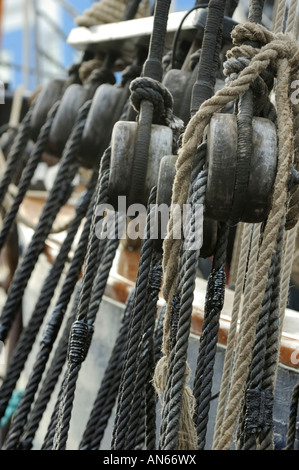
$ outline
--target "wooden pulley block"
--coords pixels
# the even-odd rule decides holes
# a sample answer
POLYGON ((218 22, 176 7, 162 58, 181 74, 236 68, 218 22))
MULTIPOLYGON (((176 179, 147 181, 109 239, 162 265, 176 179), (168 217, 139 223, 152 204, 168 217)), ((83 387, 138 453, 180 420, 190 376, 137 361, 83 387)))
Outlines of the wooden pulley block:
MULTIPOLYGON (((134 163, 135 146, 137 134, 138 122, 132 122, 118 121, 115 125, 113 129, 111 141, 111 157, 109 187, 109 197, 112 205, 117 208, 118 200, 118 196, 126 196, 129 205, 137 201, 132 201, 132 189, 134 189, 134 181, 132 181, 132 174, 134 163)), ((151 189, 157 185, 160 163, 163 156, 172 153, 173 137, 171 129, 166 126, 152 124, 150 132, 150 141, 148 153, 146 177, 143 194, 139 195, 138 203, 143 204, 146 208, 151 189)))
POLYGON ((79 160, 85 167, 92 168, 98 161, 105 150, 109 145, 114 124, 120 119, 126 102, 129 96, 129 91, 127 87, 124 88, 118 85, 112 85, 107 83, 99 86, 94 96, 84 129, 82 138, 82 142, 79 160))
POLYGON ((80 108, 88 100, 88 88, 78 84, 73 84, 68 87, 63 95, 62 99, 52 125, 49 138, 49 151, 58 157, 60 157, 74 125, 80 108))
MULTIPOLYGON (((167 233, 167 225, 168 221, 166 220, 165 215, 167 212, 166 205, 170 211, 172 196, 172 190, 176 172, 176 168, 175 168, 177 157, 176 155, 165 155, 161 161, 159 171, 157 189, 157 202, 156 215, 155 217, 158 235, 155 245, 158 250, 162 250, 163 241, 167 233)), ((212 256, 215 249, 217 238, 217 222, 204 216, 203 223, 203 244, 200 253, 200 258, 206 258, 212 256)))
POLYGON ((238 151, 238 134, 237 119, 234 114, 214 114, 207 129, 207 154, 208 176, 206 195, 206 212, 208 217, 220 221, 224 221, 231 225, 235 225, 239 221, 250 223, 256 223, 264 221, 269 213, 277 165, 277 139, 276 128, 272 121, 264 118, 253 118, 252 122, 253 132, 253 150, 249 156, 249 161, 245 161, 238 151))
POLYGON ((52 107, 62 96, 66 81, 59 79, 54 79, 43 88, 38 95, 35 102, 32 113, 31 122, 31 131, 32 139, 36 141, 42 127, 46 121, 48 113, 52 107))
POLYGON ((185 71, 177 69, 173 69, 168 71, 165 75, 163 79, 163 85, 169 90, 173 97, 174 104, 173 109, 174 114, 178 117, 183 121, 186 126, 190 119, 190 105, 191 103, 192 89, 197 75, 193 72, 188 70, 185 71))

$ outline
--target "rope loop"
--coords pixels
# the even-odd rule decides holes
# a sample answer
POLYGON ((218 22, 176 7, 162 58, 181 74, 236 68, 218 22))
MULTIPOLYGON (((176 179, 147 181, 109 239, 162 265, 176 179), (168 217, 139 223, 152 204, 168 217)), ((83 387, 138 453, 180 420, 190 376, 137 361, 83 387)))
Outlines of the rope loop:
POLYGON ((83 320, 78 320, 73 323, 70 336, 69 349, 68 357, 70 363, 74 364, 78 364, 82 363, 85 359, 87 355, 91 342, 93 331, 93 327, 87 323, 83 320))
POLYGON ((158 124, 163 124, 168 125, 173 119, 173 97, 167 88, 161 83, 148 77, 138 77, 130 83, 131 101, 133 107, 139 114, 141 103, 144 99, 152 103, 154 108, 153 117, 153 123, 158 124))

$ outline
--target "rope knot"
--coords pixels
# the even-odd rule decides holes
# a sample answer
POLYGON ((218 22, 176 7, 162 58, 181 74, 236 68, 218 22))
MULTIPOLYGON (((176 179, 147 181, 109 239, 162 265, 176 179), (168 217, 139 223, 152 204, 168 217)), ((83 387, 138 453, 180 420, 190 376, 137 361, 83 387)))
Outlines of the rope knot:
POLYGON ((69 349, 68 357, 70 363, 74 364, 78 364, 82 363, 85 359, 87 355, 91 342, 93 331, 93 327, 81 319, 73 323, 70 336, 69 349))
POLYGON ((153 123, 160 124, 167 124, 173 120, 173 97, 167 88, 161 83, 148 77, 138 77, 130 83, 131 99, 131 104, 139 114, 141 103, 144 100, 150 101, 153 105, 154 109, 153 119, 153 123))

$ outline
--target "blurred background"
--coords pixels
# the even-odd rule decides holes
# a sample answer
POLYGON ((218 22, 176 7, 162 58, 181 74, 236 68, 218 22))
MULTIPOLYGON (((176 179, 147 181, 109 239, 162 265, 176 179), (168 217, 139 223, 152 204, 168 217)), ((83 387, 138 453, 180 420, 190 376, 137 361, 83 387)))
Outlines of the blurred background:
MULTIPOLYGON (((0 55, 0 81, 5 82, 11 91, 22 85, 25 90, 32 91, 36 88, 48 82, 51 78, 65 75, 67 69, 78 57, 78 52, 66 42, 71 29, 75 27, 74 18, 92 5, 93 1, 89 0, 0 0, 0 24, 1 32, 0 55)), ((195 0, 173 0, 172 5, 172 11, 178 11, 187 10, 193 6, 195 0)))

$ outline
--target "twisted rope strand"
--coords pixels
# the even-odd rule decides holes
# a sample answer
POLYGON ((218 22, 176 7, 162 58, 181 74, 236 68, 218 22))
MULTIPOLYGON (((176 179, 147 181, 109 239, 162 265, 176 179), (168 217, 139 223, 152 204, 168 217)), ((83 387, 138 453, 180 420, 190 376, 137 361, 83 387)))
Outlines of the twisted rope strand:
MULTIPOLYGON (((119 244, 119 236, 121 236, 124 224, 124 216, 119 216, 120 223, 115 225, 113 221, 108 231, 108 240, 98 272, 94 280, 94 286, 92 290, 89 308, 85 320, 82 314, 80 303, 82 292, 80 294, 77 316, 77 321, 74 323, 72 328, 79 323, 86 326, 86 335, 76 338, 73 333, 71 335, 67 369, 66 374, 66 379, 63 390, 61 404, 59 408, 57 425, 53 442, 53 450, 61 450, 65 449, 67 440, 72 411, 76 385, 82 363, 85 359, 88 353, 93 333, 93 326, 106 286, 111 267, 119 244), (82 352, 77 353, 77 340, 80 347, 79 342, 84 341, 82 352)), ((82 287, 84 290, 84 279, 83 277, 82 287)))
POLYGON ((23 331, 18 342, 9 365, 6 376, 0 388, 0 416, 4 415, 8 402, 23 369, 29 354, 31 350, 50 303, 66 261, 74 239, 80 224, 85 214, 90 201, 95 183, 93 177, 88 188, 79 201, 76 208, 76 213, 68 229, 67 235, 55 260, 42 286, 39 297, 31 317, 27 326, 23 331))
POLYGON ((91 102, 88 102, 82 107, 77 120, 67 144, 61 161, 61 165, 52 189, 46 201, 36 229, 22 261, 18 267, 13 279, 6 302, 2 310, 0 329, 0 337, 4 342, 14 319, 28 282, 39 256, 44 248, 45 241, 50 231, 54 221, 59 211, 62 206, 70 196, 71 183, 78 169, 78 163, 76 159, 81 143, 81 139, 87 115, 90 108, 91 102))
POLYGON ((235 422, 240 409, 241 398, 244 390, 244 380, 246 380, 249 365, 251 358, 251 350, 254 338, 254 332, 265 287, 267 275, 276 238, 277 231, 284 209, 287 197, 287 184, 292 152, 292 127, 290 107, 288 96, 288 88, 290 68, 287 59, 279 60, 277 76, 278 86, 276 93, 276 99, 278 111, 279 143, 279 154, 277 175, 274 187, 273 200, 273 204, 265 227, 264 236, 261 246, 259 259, 257 263, 256 272, 256 284, 251 297, 251 304, 247 313, 246 329, 247 333, 243 337, 240 342, 240 354, 236 361, 235 367, 232 379, 232 383, 222 436, 217 447, 223 449, 229 449, 233 438, 233 430, 235 426, 235 422))
POLYGON ((11 182, 16 169, 20 161, 30 137, 31 125, 31 120, 33 108, 31 107, 24 117, 9 153, 7 159, 7 164, 4 175, 2 177, 0 183, 0 205, 2 204, 6 193, 9 186, 11 182))
POLYGON ((218 405, 213 438, 213 446, 217 444, 224 414, 228 392, 234 353, 238 320, 242 296, 244 289, 245 277, 247 266, 249 246, 250 246, 250 240, 252 232, 252 224, 244 224, 241 241, 240 253, 236 276, 236 282, 234 298, 231 317, 230 327, 228 335, 227 343, 222 376, 220 393, 218 401, 218 405))
POLYGON ((134 305, 131 316, 130 325, 130 332, 127 345, 126 357, 120 387, 120 391, 115 423, 114 426, 112 442, 112 449, 117 450, 125 448, 126 442, 128 421, 132 412, 132 402, 134 395, 134 390, 140 352, 140 342, 142 339, 142 328, 147 302, 146 293, 150 271, 153 251, 153 241, 151 238, 151 228, 153 209, 149 206, 154 203, 156 199, 156 188, 151 193, 148 203, 146 226, 146 235, 142 244, 140 259, 135 289, 135 294, 134 305))

